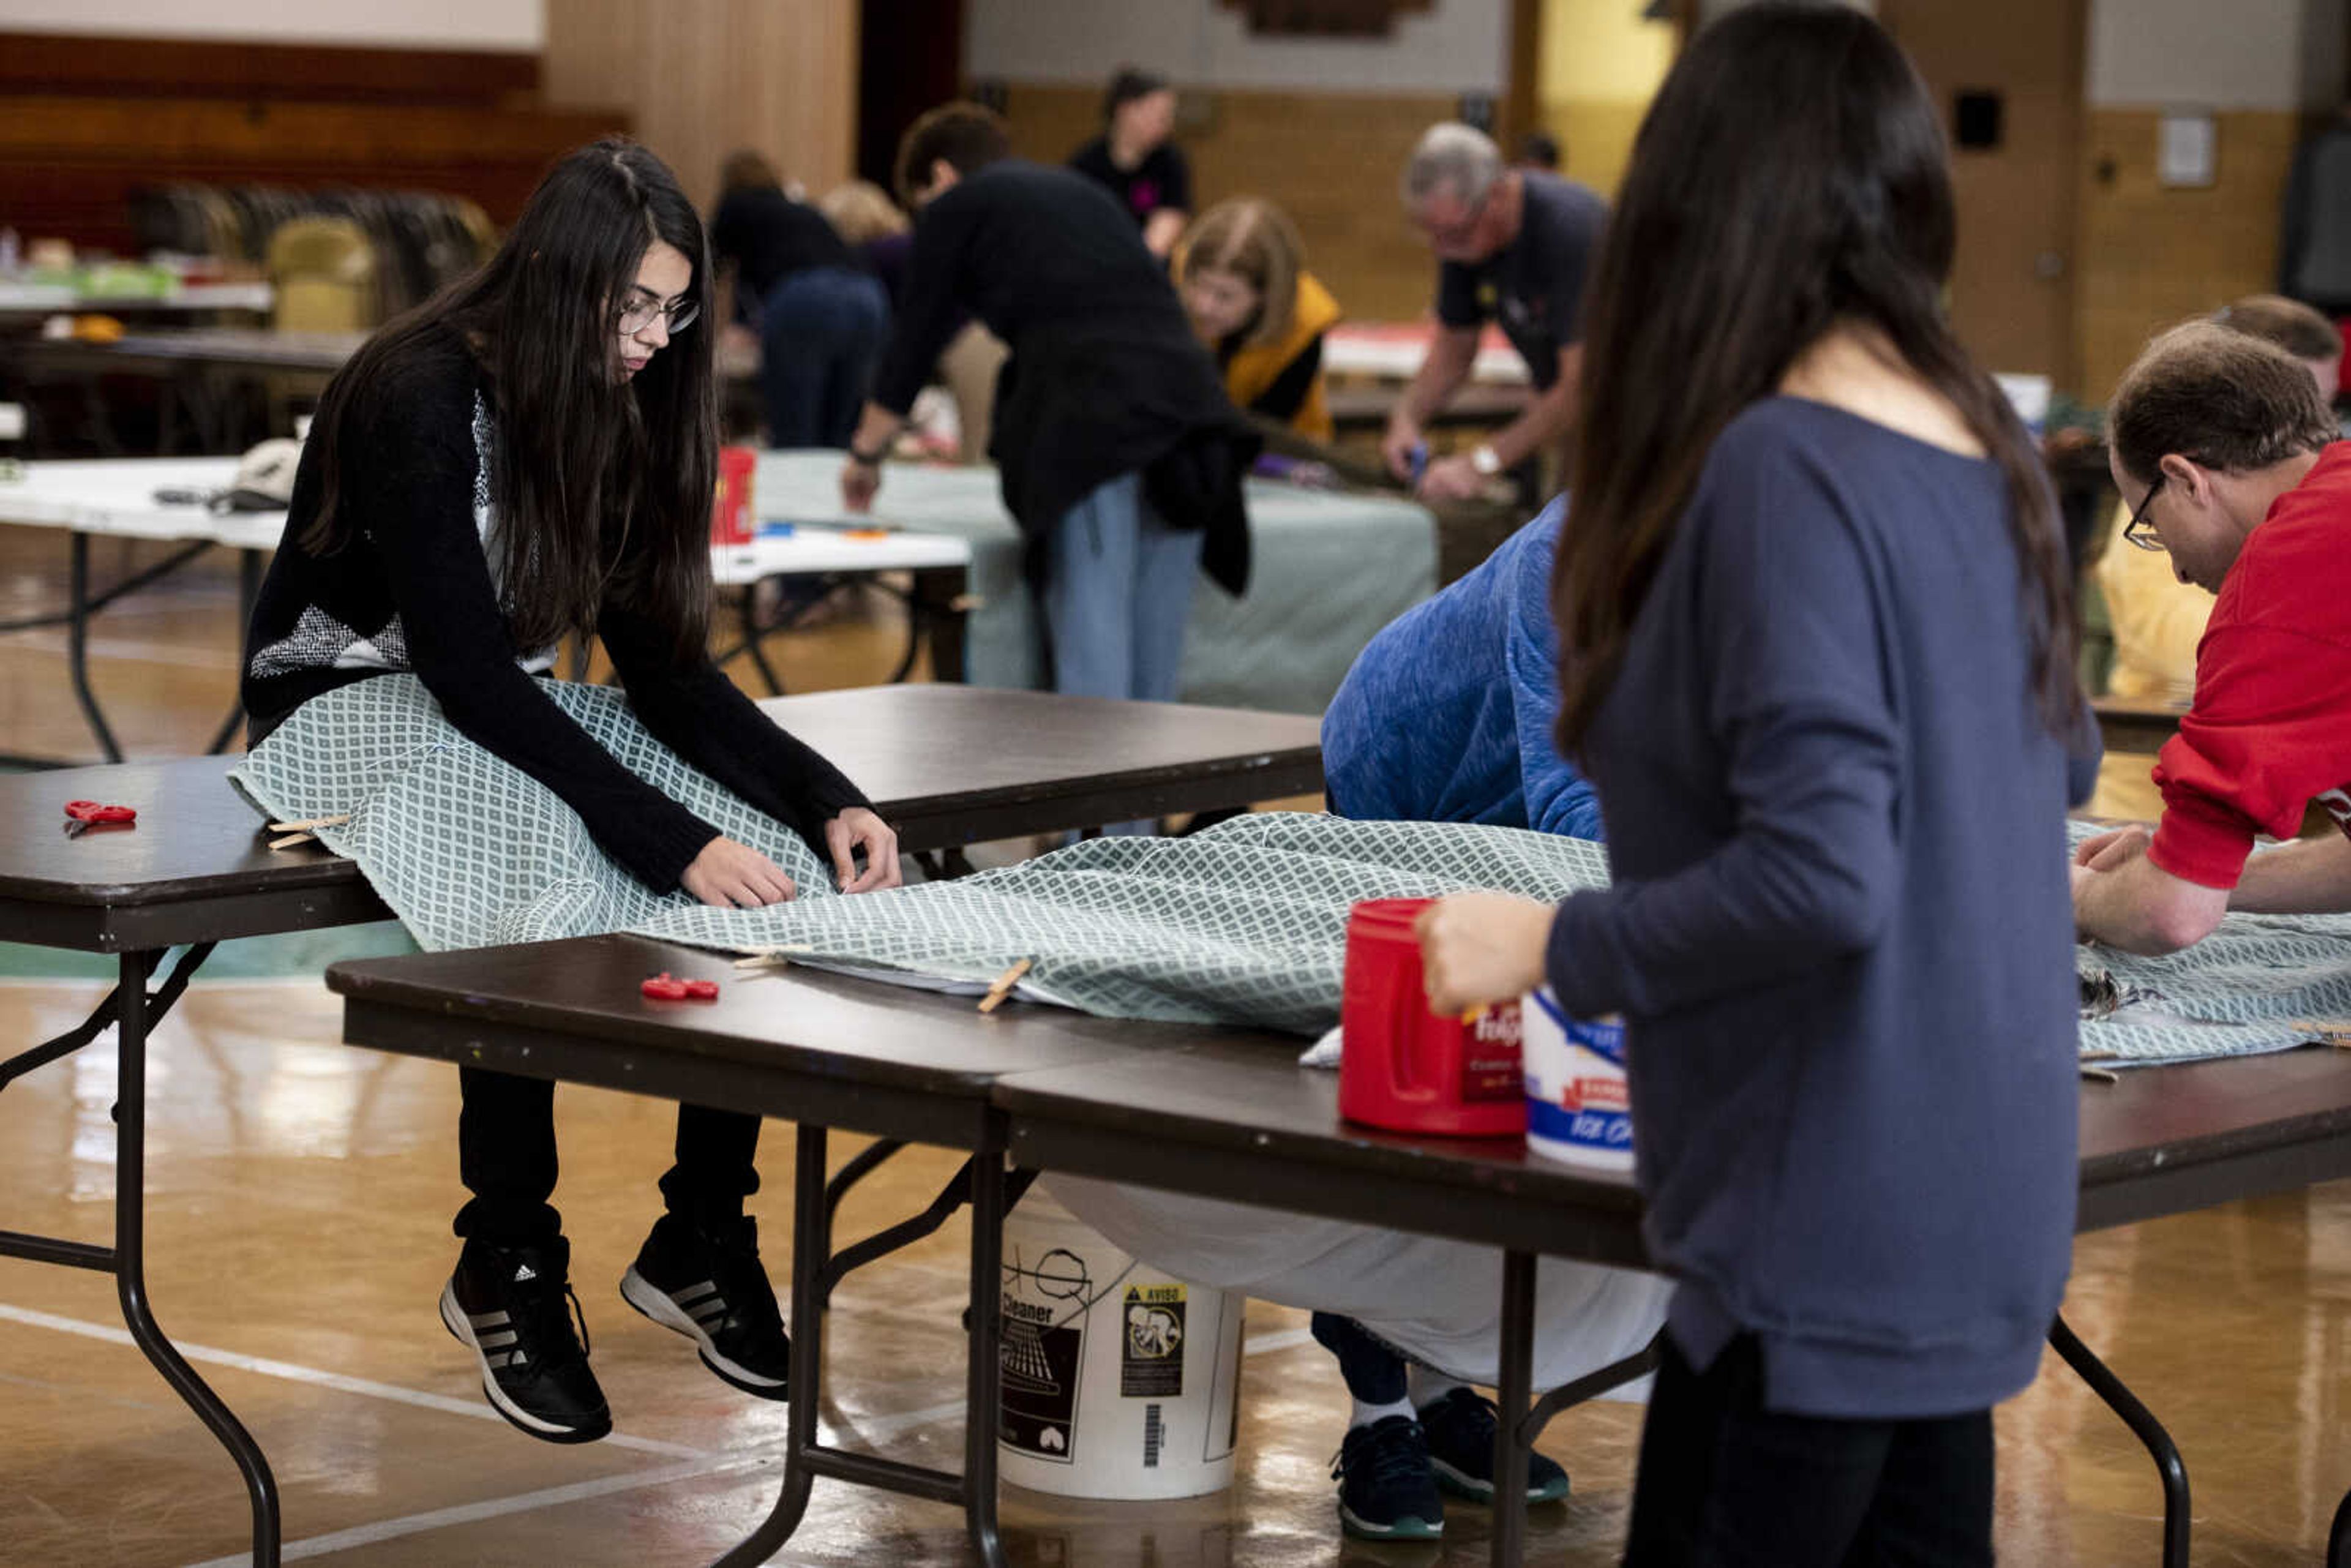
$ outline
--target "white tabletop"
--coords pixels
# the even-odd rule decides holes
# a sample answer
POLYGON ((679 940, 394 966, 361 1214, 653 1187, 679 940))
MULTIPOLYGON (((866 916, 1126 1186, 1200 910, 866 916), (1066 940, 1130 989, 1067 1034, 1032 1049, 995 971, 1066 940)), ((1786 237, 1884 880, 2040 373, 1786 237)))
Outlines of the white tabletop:
MULTIPOLYGON (((1342 323, 1325 335, 1322 364, 1326 374, 1407 381, 1418 371, 1436 332, 1433 324, 1367 324, 1358 327, 1342 323)), ((1525 384, 1531 380, 1524 361, 1498 331, 1490 328, 1483 334, 1471 372, 1472 382, 1498 384, 1525 384)))
POLYGON ((256 282, 183 285, 165 295, 88 294, 75 286, 0 282, 0 312, 89 311, 120 314, 146 310, 219 309, 266 313, 274 307, 274 291, 270 284, 256 282))
MULTIPOLYGON (((60 528, 97 535, 172 540, 205 540, 236 549, 276 549, 287 520, 283 510, 214 515, 201 504, 157 502, 157 490, 183 490, 210 495, 233 484, 237 459, 212 457, 40 462, 26 465, 23 481, 0 481, 0 524, 60 528)), ((961 538, 893 531, 875 537, 854 537, 850 528, 800 525, 785 532, 763 532, 747 546, 712 546, 714 578, 720 586, 740 586, 770 575, 914 570, 968 565, 970 548, 961 538)))

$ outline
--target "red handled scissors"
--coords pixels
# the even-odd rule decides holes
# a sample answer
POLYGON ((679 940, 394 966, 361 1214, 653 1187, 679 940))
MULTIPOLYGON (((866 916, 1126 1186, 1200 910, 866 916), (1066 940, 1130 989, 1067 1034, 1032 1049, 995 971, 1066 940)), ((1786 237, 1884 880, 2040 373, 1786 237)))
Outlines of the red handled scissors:
POLYGON ((63 828, 68 837, 78 837, 93 825, 120 825, 135 823, 137 813, 132 807, 75 800, 65 804, 64 810, 68 820, 63 828))
POLYGON ((718 981, 676 977, 665 971, 642 981, 641 993, 648 998, 665 1000, 715 1000, 719 993, 718 981))

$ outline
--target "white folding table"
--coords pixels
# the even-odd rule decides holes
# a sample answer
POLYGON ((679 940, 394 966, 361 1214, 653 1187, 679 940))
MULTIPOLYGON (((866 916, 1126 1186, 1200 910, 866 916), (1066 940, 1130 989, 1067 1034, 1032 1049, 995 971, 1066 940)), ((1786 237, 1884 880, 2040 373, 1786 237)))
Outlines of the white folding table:
MULTIPOLYGON (((67 630, 68 668, 77 700, 107 761, 120 762, 124 755, 89 684, 86 652, 89 619, 113 601, 154 583, 213 548, 235 549, 239 556, 239 637, 249 620, 266 554, 277 547, 287 518, 283 511, 215 513, 204 500, 233 484, 237 460, 215 457, 43 462, 26 465, 21 480, 0 480, 0 524, 64 529, 70 538, 68 600, 64 609, 0 622, 0 633, 63 625, 67 630), (164 542, 179 546, 165 557, 102 589, 92 590, 89 565, 90 540, 100 536, 164 542)), ((742 647, 749 655, 774 694, 783 689, 761 648, 748 587, 766 577, 807 576, 833 579, 901 571, 914 574, 907 650, 893 680, 905 678, 926 622, 941 624, 937 644, 958 646, 969 546, 960 538, 922 534, 797 527, 764 531, 747 545, 712 547, 713 580, 739 601, 742 647)), ((218 753, 234 741, 244 716, 234 706, 208 748, 218 753)), ((958 678, 960 659, 941 676, 958 678)))

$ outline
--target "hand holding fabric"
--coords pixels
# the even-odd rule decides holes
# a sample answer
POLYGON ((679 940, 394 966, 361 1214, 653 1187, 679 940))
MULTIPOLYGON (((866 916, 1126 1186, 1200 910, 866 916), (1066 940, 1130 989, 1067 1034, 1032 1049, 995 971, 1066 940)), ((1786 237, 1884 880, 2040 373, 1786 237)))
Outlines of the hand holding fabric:
POLYGON ((825 838, 835 866, 840 891, 848 894, 897 887, 903 881, 894 831, 872 810, 852 806, 825 823, 825 838), (857 872, 853 855, 862 849, 867 860, 864 872, 857 872))
POLYGON ((790 876, 766 855, 747 845, 722 836, 708 841, 679 879, 684 890, 703 904, 717 907, 755 908, 795 899, 798 891, 790 876))

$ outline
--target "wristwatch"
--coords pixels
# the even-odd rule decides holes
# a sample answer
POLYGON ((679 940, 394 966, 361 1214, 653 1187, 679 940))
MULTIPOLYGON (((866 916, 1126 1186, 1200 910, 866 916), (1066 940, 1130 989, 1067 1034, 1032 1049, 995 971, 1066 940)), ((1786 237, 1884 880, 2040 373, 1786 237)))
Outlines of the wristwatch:
POLYGON ((1502 472, 1503 465, 1499 455, 1490 444, 1481 443, 1470 454, 1470 465, 1480 477, 1494 478, 1502 472))
POLYGON ((848 448, 848 455, 852 461, 859 465, 870 468, 879 468, 887 452, 886 444, 882 453, 869 455, 855 448, 853 444, 848 448))

